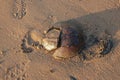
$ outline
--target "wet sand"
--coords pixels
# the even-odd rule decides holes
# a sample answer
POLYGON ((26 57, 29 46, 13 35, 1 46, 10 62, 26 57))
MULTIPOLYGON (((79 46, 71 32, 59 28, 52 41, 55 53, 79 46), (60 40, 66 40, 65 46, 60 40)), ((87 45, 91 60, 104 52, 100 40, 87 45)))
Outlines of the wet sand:
POLYGON ((94 0, 0 0, 0 80, 119 80, 120 78, 120 62, 119 64, 120 58, 120 46, 119 42, 120 38, 120 17, 119 19, 120 13, 120 1, 118 0, 98 0, 100 1, 94 0), (32 29, 38 29, 42 31, 46 30, 47 29, 53 24, 57 22, 66 21, 70 21, 68 20, 72 20, 78 23, 84 24, 83 28, 89 30, 93 34, 97 34, 95 35, 101 36, 104 32, 105 31, 111 35, 112 35, 114 46, 109 54, 101 58, 95 59, 89 61, 81 62, 79 58, 77 56, 72 59, 65 60, 59 61, 60 60, 55 60, 50 54, 46 54, 45 55, 46 51, 38 51, 36 50, 31 53, 27 54, 23 53, 21 49, 21 46, 22 40, 27 32, 32 29))

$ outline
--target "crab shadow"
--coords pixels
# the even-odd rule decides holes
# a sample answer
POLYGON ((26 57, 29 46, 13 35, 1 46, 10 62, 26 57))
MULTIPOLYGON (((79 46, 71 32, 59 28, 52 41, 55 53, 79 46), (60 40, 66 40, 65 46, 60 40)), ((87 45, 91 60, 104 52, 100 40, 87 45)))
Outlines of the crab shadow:
MULTIPOLYGON (((92 35, 99 38, 100 39, 106 37, 106 33, 108 37, 109 35, 112 40, 112 44, 113 46, 112 50, 117 46, 119 42, 120 42, 119 37, 115 37, 118 36, 118 32, 120 31, 120 18, 117 16, 120 16, 120 8, 116 8, 114 9, 106 10, 101 12, 93 13, 91 13, 91 14, 80 17, 79 17, 66 21, 64 21, 73 25, 79 30, 80 30, 85 34, 85 38, 86 36, 90 36, 92 35)), ((89 42, 91 43, 90 40, 89 42)))

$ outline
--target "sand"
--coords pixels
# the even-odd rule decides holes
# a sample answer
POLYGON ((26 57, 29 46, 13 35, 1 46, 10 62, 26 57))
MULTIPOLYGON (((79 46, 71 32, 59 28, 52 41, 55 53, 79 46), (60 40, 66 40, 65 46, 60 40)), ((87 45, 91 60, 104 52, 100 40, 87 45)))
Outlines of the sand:
POLYGON ((120 62, 119 64, 120 58, 120 46, 119 42, 120 38, 120 17, 119 19, 120 13, 120 1, 118 0, 0 0, 0 80, 119 80, 120 78, 120 62), (109 54, 101 58, 95 59, 89 61, 81 62, 78 57, 73 58, 75 59, 61 60, 63 61, 56 60, 49 54, 45 54, 46 51, 34 51, 31 53, 27 54, 22 52, 21 47, 22 40, 24 36, 29 30, 34 29, 38 29, 42 31, 43 31, 47 29, 53 24, 57 22, 64 21, 69 21, 67 20, 72 20, 82 24, 84 25, 83 29, 87 29, 89 30, 94 34, 98 35, 98 36, 102 35, 105 31, 111 35, 112 35, 113 40, 114 42, 114 46, 109 54))

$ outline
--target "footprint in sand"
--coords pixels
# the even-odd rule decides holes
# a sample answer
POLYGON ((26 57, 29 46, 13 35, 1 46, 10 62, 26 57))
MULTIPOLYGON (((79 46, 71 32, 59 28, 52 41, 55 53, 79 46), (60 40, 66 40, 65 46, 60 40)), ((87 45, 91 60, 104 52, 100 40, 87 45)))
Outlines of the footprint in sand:
POLYGON ((26 14, 26 0, 14 0, 12 12, 13 17, 17 19, 22 19, 26 14))
POLYGON ((22 64, 18 64, 12 67, 8 68, 7 67, 5 78, 5 80, 27 80, 25 79, 29 77, 28 76, 27 71, 26 73, 27 67, 29 65, 24 64, 26 65, 22 64))

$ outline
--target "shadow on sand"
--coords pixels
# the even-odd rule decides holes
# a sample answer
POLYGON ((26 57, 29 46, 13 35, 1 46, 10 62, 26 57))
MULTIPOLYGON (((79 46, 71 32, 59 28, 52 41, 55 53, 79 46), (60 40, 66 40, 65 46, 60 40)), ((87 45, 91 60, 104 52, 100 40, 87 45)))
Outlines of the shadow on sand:
POLYGON ((116 8, 114 9, 106 10, 101 12, 95 13, 94 13, 80 17, 66 21, 65 20, 65 24, 66 22, 71 24, 75 26, 76 28, 76 29, 84 31, 82 32, 85 33, 85 37, 88 36, 93 35, 98 38, 101 39, 106 38, 106 36, 110 36, 110 38, 111 38, 113 42, 112 44, 114 45, 112 49, 112 50, 116 47, 119 42, 119 38, 118 33, 120 29, 120 17, 119 19, 120 13, 120 8, 116 8))

